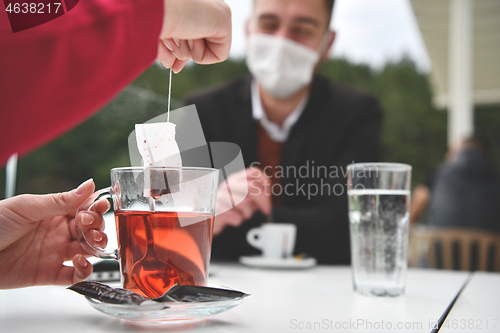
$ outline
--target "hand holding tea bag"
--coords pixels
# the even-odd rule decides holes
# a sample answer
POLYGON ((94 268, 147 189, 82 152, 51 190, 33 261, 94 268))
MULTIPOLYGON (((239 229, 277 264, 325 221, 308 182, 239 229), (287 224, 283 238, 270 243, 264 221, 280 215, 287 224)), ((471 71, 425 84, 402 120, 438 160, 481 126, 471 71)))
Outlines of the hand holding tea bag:
POLYGON ((189 1, 179 0, 165 0, 165 8, 164 24, 160 34, 157 58, 166 68, 172 68, 176 74, 185 66, 189 59, 193 59, 196 63, 203 64, 218 63, 228 58, 231 42, 231 14, 229 6, 222 0, 193 0, 189 1))

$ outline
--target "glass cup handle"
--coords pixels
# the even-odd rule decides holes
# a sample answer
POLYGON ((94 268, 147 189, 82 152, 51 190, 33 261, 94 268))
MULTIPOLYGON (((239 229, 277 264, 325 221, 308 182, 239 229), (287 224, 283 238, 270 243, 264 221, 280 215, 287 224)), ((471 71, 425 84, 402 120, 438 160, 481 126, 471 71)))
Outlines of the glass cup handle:
MULTIPOLYGON (((96 247, 88 242, 85 236, 84 230, 76 226, 76 233, 78 240, 85 251, 90 254, 96 257, 103 259, 111 259, 118 260, 118 252, 116 248, 114 251, 109 251, 96 247)), ((100 199, 112 199, 110 187, 99 190, 94 194, 96 196, 91 205, 87 207, 81 207, 77 212, 84 211, 90 211, 94 206, 100 199)))

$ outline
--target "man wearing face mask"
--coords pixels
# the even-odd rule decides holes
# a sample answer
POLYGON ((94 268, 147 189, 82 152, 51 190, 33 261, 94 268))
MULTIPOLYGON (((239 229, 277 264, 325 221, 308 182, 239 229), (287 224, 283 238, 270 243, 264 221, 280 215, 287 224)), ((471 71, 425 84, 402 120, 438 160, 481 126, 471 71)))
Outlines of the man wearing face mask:
POLYGON ((216 217, 214 229, 213 257, 218 259, 237 260, 239 256, 260 253, 246 242, 246 235, 249 230, 267 221, 293 223, 297 226, 295 254, 305 253, 317 259, 319 263, 346 264, 350 262, 348 209, 347 205, 346 166, 352 162, 377 161, 382 117, 382 112, 375 98, 339 85, 316 73, 321 61, 326 59, 336 34, 328 29, 335 0, 254 0, 253 14, 247 24, 247 64, 251 74, 224 84, 201 91, 187 98, 186 104, 196 104, 207 142, 221 141, 237 143, 241 148, 247 169, 231 176, 231 193, 238 193, 248 189, 249 195, 235 207, 223 196, 218 196, 217 209, 223 211, 232 208, 216 217))

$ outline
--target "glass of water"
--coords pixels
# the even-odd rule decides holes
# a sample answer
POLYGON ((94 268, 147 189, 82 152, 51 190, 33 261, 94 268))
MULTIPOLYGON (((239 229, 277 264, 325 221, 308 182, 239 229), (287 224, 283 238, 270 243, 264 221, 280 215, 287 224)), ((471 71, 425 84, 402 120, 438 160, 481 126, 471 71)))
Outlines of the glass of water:
POLYGON ((358 293, 365 295, 386 296, 398 296, 404 294, 407 263, 407 254, 409 226, 410 189, 412 168, 410 165, 394 163, 358 163, 347 166, 351 250, 354 290, 358 293))

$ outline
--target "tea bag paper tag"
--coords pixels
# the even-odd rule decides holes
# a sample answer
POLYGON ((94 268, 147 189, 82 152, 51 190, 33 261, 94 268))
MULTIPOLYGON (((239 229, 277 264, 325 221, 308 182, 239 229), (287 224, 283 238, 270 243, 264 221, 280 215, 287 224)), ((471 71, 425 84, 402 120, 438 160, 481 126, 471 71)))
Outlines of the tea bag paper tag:
POLYGON ((176 141, 175 140, 175 124, 168 122, 161 122, 163 123, 139 124, 135 124, 137 142, 140 153, 142 157, 142 163, 144 167, 152 166, 159 167, 182 167, 182 162, 179 149, 176 141))
MULTIPOLYGON (((138 148, 142 158, 142 163, 143 167, 147 168, 144 173, 144 197, 151 197, 151 183, 149 167, 169 167, 182 168, 182 161, 179 148, 175 139, 175 124, 168 122, 159 122, 161 123, 139 124, 135 124, 135 129, 138 148)), ((162 189, 167 189, 169 185, 165 182, 171 183, 180 184, 180 172, 169 172, 171 178, 178 178, 171 181, 165 180, 164 184, 155 184, 155 188, 162 189)))

